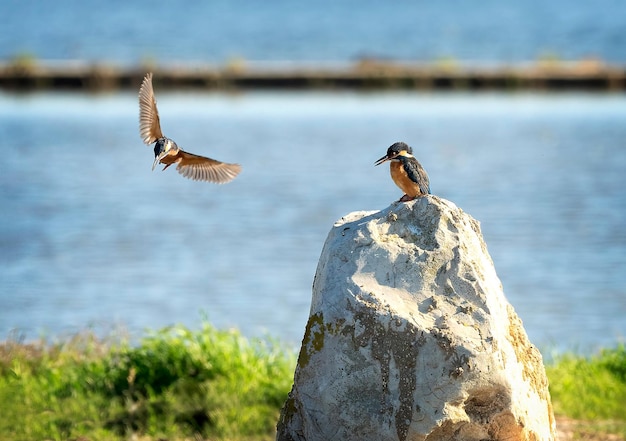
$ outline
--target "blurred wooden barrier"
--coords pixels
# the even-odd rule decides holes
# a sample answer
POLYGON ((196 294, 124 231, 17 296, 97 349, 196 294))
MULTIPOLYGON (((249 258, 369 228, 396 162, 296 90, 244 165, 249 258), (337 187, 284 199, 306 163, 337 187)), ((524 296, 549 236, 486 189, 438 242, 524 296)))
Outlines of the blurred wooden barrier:
POLYGON ((19 61, 0 63, 0 88, 7 90, 73 90, 102 91, 120 89, 137 89, 146 71, 153 71, 155 75, 154 81, 157 88, 186 88, 222 90, 237 89, 344 89, 367 90, 403 89, 428 90, 573 90, 604 91, 626 91, 626 67, 607 65, 601 62, 589 60, 574 62, 540 62, 510 66, 480 67, 467 67, 453 63, 405 63, 370 61, 363 61, 348 65, 283 64, 240 63, 223 66, 199 65, 163 67, 137 66, 125 68, 100 64, 90 64, 77 62, 59 63, 46 63, 19 61))

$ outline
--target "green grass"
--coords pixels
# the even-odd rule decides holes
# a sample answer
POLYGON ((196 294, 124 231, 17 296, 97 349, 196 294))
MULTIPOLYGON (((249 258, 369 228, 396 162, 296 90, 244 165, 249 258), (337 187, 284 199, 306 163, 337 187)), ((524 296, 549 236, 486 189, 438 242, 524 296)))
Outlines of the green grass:
POLYGON ((44 343, 29 345, 6 343, 0 349, 0 439, 29 440, 86 438, 90 440, 128 439, 132 436, 149 439, 273 439, 279 411, 291 386, 296 355, 275 343, 262 340, 248 340, 235 331, 219 331, 205 323, 200 331, 191 331, 183 327, 168 328, 145 338, 136 346, 121 344, 112 345, 89 336, 80 336, 64 344, 48 346, 44 343))
MULTIPOLYGON (((0 344, 0 439, 23 440, 169 440, 270 440, 274 438, 279 411, 291 386, 296 354, 275 342, 259 339, 248 340, 235 331, 220 331, 205 322, 200 330, 192 331, 180 326, 168 328, 151 334, 132 346, 113 338, 100 340, 86 332, 60 344, 42 342, 31 344, 10 341, 0 344)), ((596 430, 619 433, 626 438, 626 347, 620 345, 589 357, 567 354, 554 359, 546 366, 556 415, 597 423, 596 430)))
POLYGON ((605 349, 590 357, 568 354, 558 356, 545 367, 550 383, 550 391, 555 413, 579 420, 598 422, 598 430, 607 430, 613 433, 617 433, 626 439, 626 346, 621 344, 611 349, 605 349))

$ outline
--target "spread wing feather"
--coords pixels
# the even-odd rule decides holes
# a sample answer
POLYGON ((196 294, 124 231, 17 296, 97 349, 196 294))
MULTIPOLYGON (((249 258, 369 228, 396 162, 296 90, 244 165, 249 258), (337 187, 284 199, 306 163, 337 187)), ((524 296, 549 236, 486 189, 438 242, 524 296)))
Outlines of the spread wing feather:
POLYGON ((234 179, 241 172, 241 165, 226 163, 209 158, 197 155, 180 150, 181 159, 178 161, 177 170, 180 174, 187 178, 194 180, 206 181, 221 184, 226 183, 234 179))
POLYGON ((160 126, 160 122, 152 84, 152 73, 148 73, 145 77, 139 91, 139 99, 140 113, 139 117, 140 135, 144 143, 149 145, 153 143, 158 139, 163 137, 160 126))

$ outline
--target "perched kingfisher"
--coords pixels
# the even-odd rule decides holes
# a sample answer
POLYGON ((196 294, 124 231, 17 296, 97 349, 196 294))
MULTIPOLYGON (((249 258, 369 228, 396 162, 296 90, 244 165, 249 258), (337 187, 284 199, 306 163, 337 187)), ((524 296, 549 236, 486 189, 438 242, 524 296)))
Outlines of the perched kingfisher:
POLYGON ((176 170, 186 178, 222 184, 231 181, 240 173, 242 167, 238 164, 231 164, 222 162, 206 157, 189 153, 179 148, 175 142, 162 134, 158 112, 152 84, 152 73, 148 73, 145 77, 139 91, 139 101, 140 113, 139 117, 140 127, 140 134, 144 143, 148 145, 155 143, 154 147, 155 159, 152 167, 152 171, 159 162, 165 165, 164 170, 176 162, 176 170))
POLYGON ((386 155, 375 162, 376 166, 390 160, 390 170, 391 176, 396 185, 405 193, 399 201, 405 202, 430 193, 430 189, 429 178, 426 172, 418 161, 413 155, 412 148, 403 142, 396 142, 388 148, 386 155))

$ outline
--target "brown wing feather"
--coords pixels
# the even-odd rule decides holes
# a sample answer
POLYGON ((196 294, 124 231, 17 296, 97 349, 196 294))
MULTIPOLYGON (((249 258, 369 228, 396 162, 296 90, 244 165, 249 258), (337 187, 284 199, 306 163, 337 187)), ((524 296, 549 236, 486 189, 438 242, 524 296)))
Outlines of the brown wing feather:
POLYGON ((183 176, 193 180, 206 181, 221 184, 226 183, 234 179, 241 172, 241 165, 226 163, 209 158, 179 150, 180 161, 178 161, 177 170, 183 176))
POLYGON ((139 100, 140 114, 139 119, 140 131, 140 135, 144 143, 149 145, 153 143, 158 139, 163 137, 160 126, 160 122, 152 84, 152 73, 148 73, 145 77, 139 91, 139 100))

